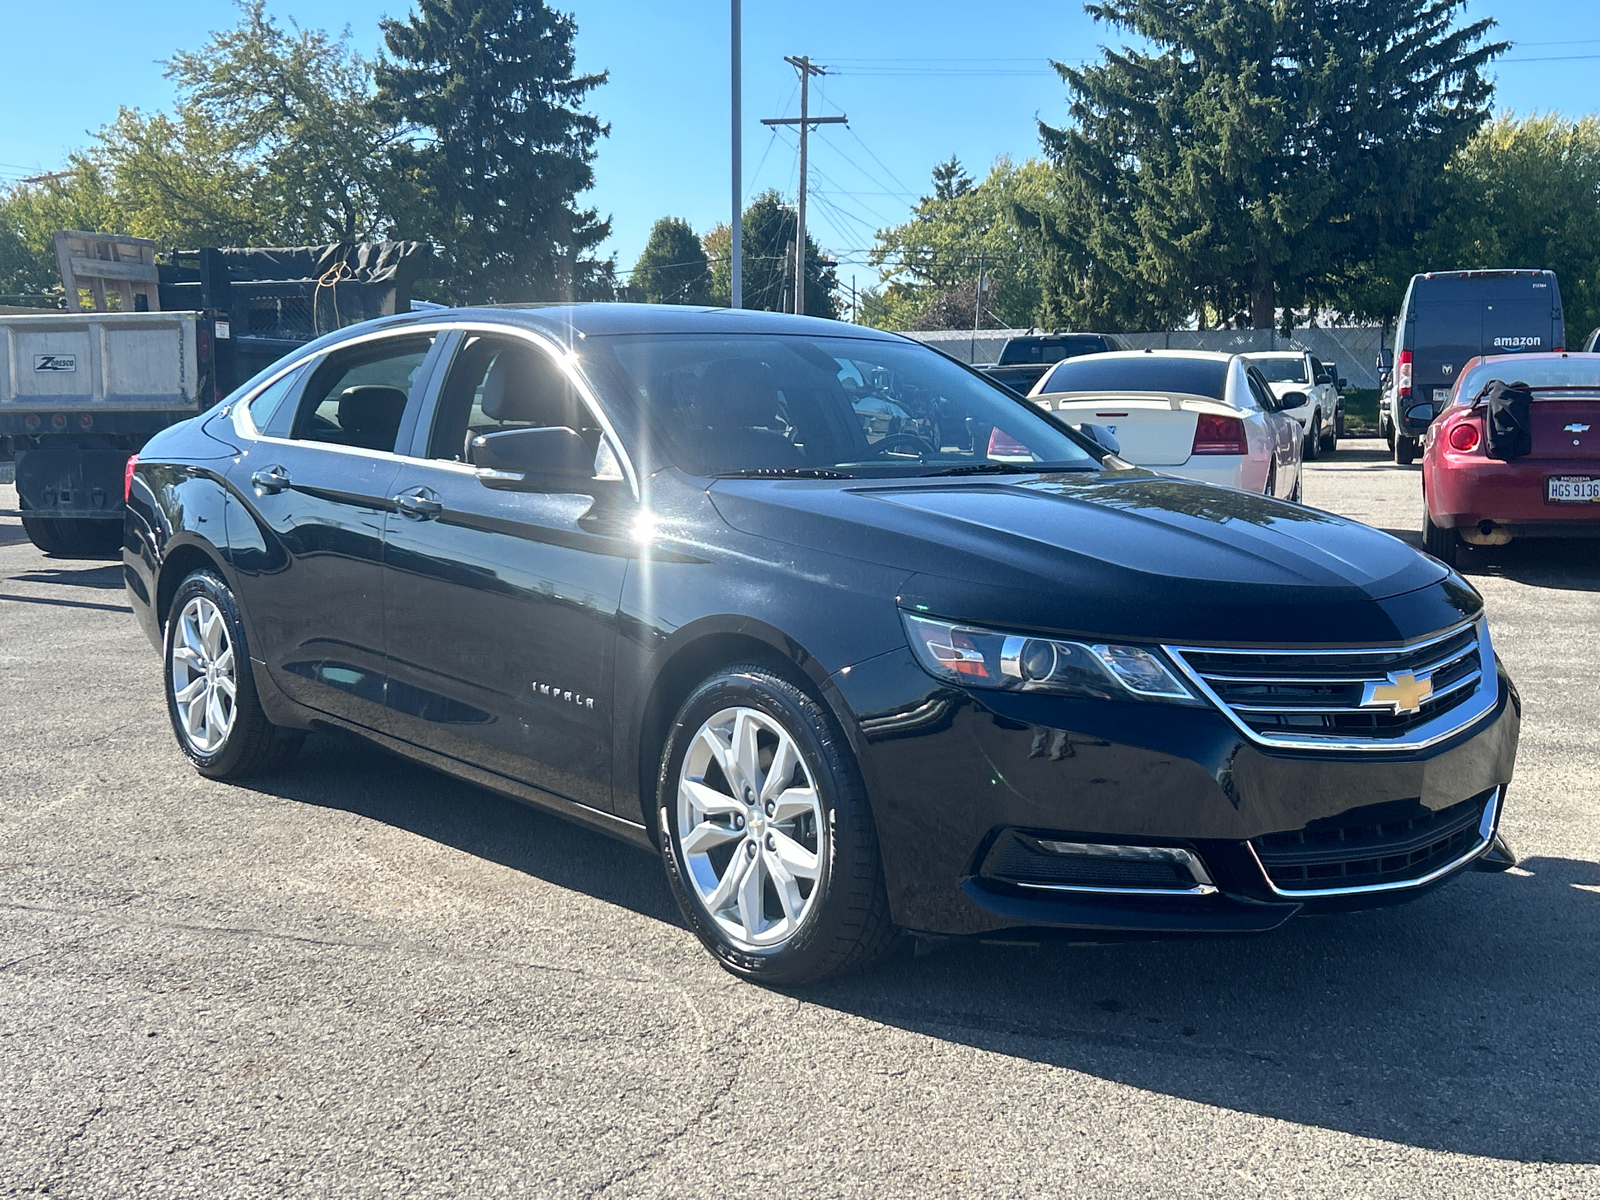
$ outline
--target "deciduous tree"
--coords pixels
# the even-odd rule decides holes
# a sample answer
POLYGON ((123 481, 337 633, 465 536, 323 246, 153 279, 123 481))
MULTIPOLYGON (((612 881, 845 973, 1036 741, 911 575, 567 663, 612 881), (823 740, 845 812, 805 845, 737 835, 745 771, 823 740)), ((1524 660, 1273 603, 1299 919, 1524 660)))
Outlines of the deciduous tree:
POLYGON ((705 249, 687 222, 677 217, 663 217, 655 223, 647 243, 634 268, 630 282, 632 288, 646 301, 652 303, 704 304, 709 302, 710 272, 705 249))

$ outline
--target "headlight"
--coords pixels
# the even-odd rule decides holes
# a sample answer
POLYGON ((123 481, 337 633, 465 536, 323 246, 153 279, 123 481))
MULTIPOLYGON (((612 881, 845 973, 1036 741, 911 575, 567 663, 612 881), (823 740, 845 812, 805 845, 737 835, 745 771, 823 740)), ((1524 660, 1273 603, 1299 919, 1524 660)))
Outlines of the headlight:
POLYGON ((1014 634, 903 613, 910 644, 920 664, 934 677, 966 687, 1035 692, 1115 700, 1141 699, 1193 704, 1203 703, 1176 676, 1157 650, 1137 646, 1077 642, 1014 634))

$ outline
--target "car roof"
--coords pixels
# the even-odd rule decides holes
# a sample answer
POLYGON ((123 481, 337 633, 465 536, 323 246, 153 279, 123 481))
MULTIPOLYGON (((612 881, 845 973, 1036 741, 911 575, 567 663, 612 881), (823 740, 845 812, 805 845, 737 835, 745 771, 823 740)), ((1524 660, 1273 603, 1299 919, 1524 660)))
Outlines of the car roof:
POLYGON ((1309 352, 1296 350, 1284 350, 1280 351, 1252 352, 1245 353, 1243 357, 1250 360, 1273 358, 1296 359, 1302 358, 1309 352))
POLYGON ((1203 361, 1230 362, 1243 356, 1229 352, 1179 349, 1152 349, 1142 350, 1119 350, 1079 356, 1064 362, 1078 363, 1116 359, 1139 359, 1151 357, 1203 361))

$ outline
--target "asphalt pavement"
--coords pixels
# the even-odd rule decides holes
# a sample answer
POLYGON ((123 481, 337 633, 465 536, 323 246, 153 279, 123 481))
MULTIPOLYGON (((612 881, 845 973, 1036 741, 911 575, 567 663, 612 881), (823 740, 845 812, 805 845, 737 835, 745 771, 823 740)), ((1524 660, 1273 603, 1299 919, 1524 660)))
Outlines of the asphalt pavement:
MULTIPOLYGON (((117 564, 48 559, 25 542, 8 486, 0 498, 0 1194, 63 1197, 741 1197, 1598 1197, 1600 1180, 1600 543, 1514 547, 1464 568, 1486 598, 1498 647, 1526 699, 1522 749, 1502 828, 1524 863, 1510 874, 1469 874, 1399 909, 1299 920, 1266 937, 1091 947, 958 944, 795 994, 762 991, 723 974, 681 925, 655 858, 343 737, 318 735, 283 775, 238 787, 201 780, 176 750, 160 698, 158 658, 128 615, 117 564)), ((1358 441, 1309 471, 1306 501, 1418 540, 1418 471, 1388 464, 1380 442, 1358 441)))

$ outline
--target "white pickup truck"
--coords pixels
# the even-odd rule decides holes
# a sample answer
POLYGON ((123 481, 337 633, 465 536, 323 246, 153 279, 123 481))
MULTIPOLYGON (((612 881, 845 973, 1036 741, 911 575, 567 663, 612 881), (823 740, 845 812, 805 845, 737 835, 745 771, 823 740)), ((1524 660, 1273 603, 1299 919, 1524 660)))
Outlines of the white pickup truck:
POLYGON ((1333 371, 1310 353, 1299 351, 1248 353, 1244 358, 1258 368, 1273 392, 1280 399, 1293 391, 1307 396, 1305 403, 1283 410, 1301 423, 1305 440, 1304 459, 1313 460, 1324 450, 1332 451, 1344 430, 1342 381, 1336 378, 1333 371))

